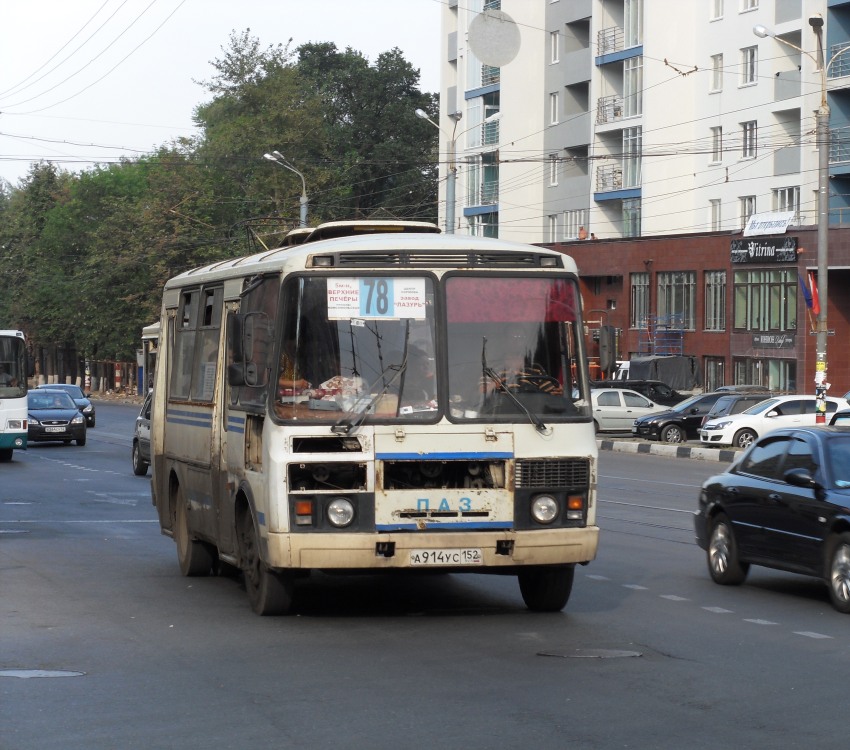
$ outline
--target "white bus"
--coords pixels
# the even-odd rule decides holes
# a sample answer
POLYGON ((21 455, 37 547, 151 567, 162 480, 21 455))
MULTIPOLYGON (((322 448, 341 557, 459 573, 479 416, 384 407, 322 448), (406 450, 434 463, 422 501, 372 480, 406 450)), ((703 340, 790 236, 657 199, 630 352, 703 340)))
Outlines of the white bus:
POLYGON ((27 354, 24 334, 17 330, 0 330, 0 462, 11 461, 14 449, 27 449, 27 373, 27 354))
POLYGON ((163 533, 174 538, 181 572, 189 576, 208 575, 221 566, 242 569, 251 606, 257 614, 290 613, 298 585, 312 571, 369 572, 407 569, 516 574, 525 604, 533 610, 556 611, 567 605, 576 565, 594 560, 598 541, 596 518, 597 449, 591 412, 576 266, 570 257, 547 249, 480 238, 440 235, 437 226, 423 223, 338 223, 317 226, 305 242, 188 271, 166 282, 152 413, 153 498, 163 533))

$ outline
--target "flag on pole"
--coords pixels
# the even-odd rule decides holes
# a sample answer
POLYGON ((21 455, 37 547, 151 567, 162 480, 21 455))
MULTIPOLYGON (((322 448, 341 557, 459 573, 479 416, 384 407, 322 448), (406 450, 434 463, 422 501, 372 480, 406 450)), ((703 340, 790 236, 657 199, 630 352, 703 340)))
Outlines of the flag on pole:
POLYGON ((802 277, 802 276, 798 271, 798 279, 805 302, 808 309, 812 309, 813 301, 812 296, 810 291, 802 277))
POLYGON ((812 300, 811 308, 814 315, 819 315, 820 311, 820 306, 817 286, 814 275, 813 273, 809 272, 809 280, 810 292, 812 300))

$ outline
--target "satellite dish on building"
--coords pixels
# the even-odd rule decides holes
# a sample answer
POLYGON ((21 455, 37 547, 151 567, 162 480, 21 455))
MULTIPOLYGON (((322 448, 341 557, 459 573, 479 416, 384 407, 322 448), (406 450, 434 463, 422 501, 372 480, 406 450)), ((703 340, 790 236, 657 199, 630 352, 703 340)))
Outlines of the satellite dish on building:
POLYGON ((494 10, 488 9, 477 15, 470 24, 468 31, 468 44, 475 55, 482 63, 495 67, 501 67, 511 62, 518 54, 521 42, 519 29, 515 21, 506 13, 500 10, 494 10))

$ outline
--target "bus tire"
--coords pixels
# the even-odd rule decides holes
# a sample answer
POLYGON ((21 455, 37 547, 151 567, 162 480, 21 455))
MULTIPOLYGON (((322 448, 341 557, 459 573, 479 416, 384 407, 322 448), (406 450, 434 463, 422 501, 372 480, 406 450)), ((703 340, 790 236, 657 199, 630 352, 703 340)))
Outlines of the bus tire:
POLYGON ((239 551, 246 590, 252 610, 260 616, 290 614, 292 610, 294 587, 292 576, 271 570, 261 558, 258 533, 250 511, 241 513, 238 524, 239 551))
POLYGON ((522 597, 528 609, 541 612, 555 612, 560 611, 567 605, 571 592, 574 578, 575 566, 570 564, 563 566, 543 566, 521 569, 518 573, 518 580, 522 597))
POLYGON ((8 462, 12 460, 13 454, 13 448, 4 448, 0 450, 0 462, 8 462))
POLYGON ((188 508, 183 495, 182 489, 178 486, 176 490, 174 499, 175 503, 173 534, 176 543, 179 566, 182 574, 188 577, 208 576, 213 568, 214 556, 209 546, 190 537, 188 522, 188 508))

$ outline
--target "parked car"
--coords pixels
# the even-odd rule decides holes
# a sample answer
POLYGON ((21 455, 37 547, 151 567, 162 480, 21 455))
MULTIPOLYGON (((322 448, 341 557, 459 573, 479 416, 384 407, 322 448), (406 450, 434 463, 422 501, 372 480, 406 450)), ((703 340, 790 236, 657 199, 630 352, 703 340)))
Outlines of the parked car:
POLYGON ((662 381, 654 380, 623 380, 609 379, 591 382, 591 388, 604 388, 627 389, 637 392, 655 403, 667 406, 674 406, 687 398, 687 396, 676 391, 662 381))
POLYGON ((834 413, 831 418, 829 424, 832 425, 843 425, 850 426, 850 410, 839 410, 834 413))
POLYGON ((74 439, 78 446, 84 446, 86 442, 86 420, 69 394, 62 390, 51 390, 36 388, 28 392, 28 423, 27 438, 28 442, 61 441, 68 445, 74 439))
POLYGON ((703 418, 717 401, 724 393, 711 393, 694 396, 680 403, 673 408, 665 411, 639 418, 635 420, 632 430, 634 436, 670 443, 680 443, 690 439, 697 439, 699 435, 699 429, 703 418))
POLYGON ((768 398, 768 394, 758 393, 725 393, 716 401, 714 405, 703 418, 702 425, 705 425, 708 420, 714 419, 731 414, 736 414, 741 412, 768 398))
POLYGON ((39 389, 62 390, 68 393, 73 399, 80 411, 84 414, 88 427, 94 427, 96 420, 95 408, 90 399, 90 394, 85 394, 79 386, 70 384, 47 384, 36 387, 39 389))
POLYGON ((150 424, 152 401, 152 392, 149 392, 146 397, 135 421, 132 445, 132 465, 134 474, 138 476, 145 476, 151 461, 150 442, 150 424))
MULTIPOLYGON (((789 395, 772 397, 762 401, 740 413, 706 421, 700 430, 700 441, 704 444, 714 446, 733 446, 739 448, 746 448, 758 437, 779 428, 812 425, 816 425, 816 396, 789 395)), ((826 397, 827 415, 849 406, 846 400, 833 397, 826 397)))
POLYGON ((850 532, 847 509, 850 505, 850 427, 816 426, 775 430, 753 442, 744 454, 724 472, 710 478, 703 485, 694 519, 697 544, 706 551, 709 574, 717 584, 736 585, 744 582, 751 564, 819 577, 827 583, 833 606, 842 613, 850 613, 850 532))
POLYGON ((634 391, 626 389, 591 389, 592 408, 596 432, 606 432, 631 431, 634 420, 638 417, 667 410, 666 406, 657 404, 634 391))

